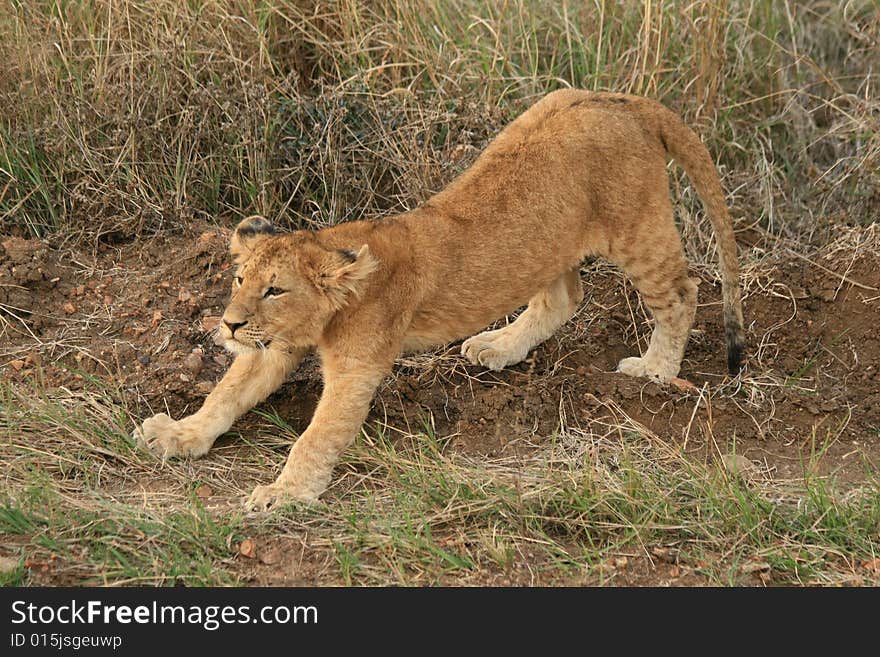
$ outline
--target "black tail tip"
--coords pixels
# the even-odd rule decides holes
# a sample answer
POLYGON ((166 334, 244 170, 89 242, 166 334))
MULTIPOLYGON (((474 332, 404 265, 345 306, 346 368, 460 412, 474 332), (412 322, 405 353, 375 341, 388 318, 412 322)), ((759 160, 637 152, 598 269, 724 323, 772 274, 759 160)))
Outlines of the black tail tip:
POLYGON ((727 355, 727 360, 728 370, 731 376, 736 376, 742 371, 744 358, 744 343, 740 338, 732 341, 728 342, 727 355))

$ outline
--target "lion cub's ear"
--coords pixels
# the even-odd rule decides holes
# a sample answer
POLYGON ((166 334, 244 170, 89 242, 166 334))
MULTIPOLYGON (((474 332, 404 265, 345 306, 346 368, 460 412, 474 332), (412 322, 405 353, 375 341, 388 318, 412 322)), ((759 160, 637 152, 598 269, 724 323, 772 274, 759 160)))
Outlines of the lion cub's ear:
POLYGON ((365 279, 378 268, 379 262, 370 251, 368 245, 364 244, 357 253, 346 250, 333 251, 329 252, 321 268, 317 281, 318 285, 328 296, 333 304, 337 309, 343 307, 348 301, 350 294, 359 297, 362 291, 365 279))
POLYGON ((230 252, 235 263, 241 263, 249 257, 257 243, 277 233, 276 229, 273 224, 262 216, 256 215, 243 219, 236 227, 230 241, 230 252))

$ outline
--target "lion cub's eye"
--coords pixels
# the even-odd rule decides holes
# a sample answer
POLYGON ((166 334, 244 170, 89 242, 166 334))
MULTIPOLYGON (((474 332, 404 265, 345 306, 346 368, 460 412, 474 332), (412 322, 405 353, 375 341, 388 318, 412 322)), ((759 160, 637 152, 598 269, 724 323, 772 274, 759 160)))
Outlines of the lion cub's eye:
POLYGON ((235 276, 234 278, 234 282, 237 286, 241 286, 243 282, 243 277, 241 276, 235 276))
POLYGON ((276 287, 271 287, 264 293, 264 298, 276 297, 283 294, 287 291, 276 287))

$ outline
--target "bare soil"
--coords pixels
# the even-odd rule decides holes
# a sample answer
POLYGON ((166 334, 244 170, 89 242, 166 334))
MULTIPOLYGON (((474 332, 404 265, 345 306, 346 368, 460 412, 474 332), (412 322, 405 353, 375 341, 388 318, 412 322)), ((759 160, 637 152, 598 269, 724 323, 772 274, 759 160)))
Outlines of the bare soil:
MULTIPOLYGON (((880 255, 862 250, 849 260, 780 256, 745 285, 745 312, 749 342, 749 367, 738 381, 726 378, 719 287, 705 279, 700 287, 700 307, 680 376, 694 384, 693 390, 656 385, 613 372, 619 359, 645 348, 650 329, 636 292, 615 269, 598 262, 584 269, 587 297, 576 317, 523 363, 496 374, 479 369, 458 356, 458 345, 428 355, 402 358, 375 398, 370 419, 416 434, 429 422, 451 450, 473 455, 513 455, 532 448, 536 436, 550 440, 562 417, 569 426, 595 419, 613 406, 697 461, 711 461, 734 453, 748 459, 761 476, 786 479, 812 474, 831 475, 842 486, 859 484, 880 460, 880 255)), ((0 365, 4 377, 25 384, 37 378, 47 389, 83 387, 91 376, 105 382, 141 417, 167 409, 174 418, 195 411, 229 364, 229 356, 213 345, 209 333, 220 317, 229 287, 225 230, 205 224, 183 234, 162 234, 140 244, 98 245, 91 251, 10 236, 0 247, 0 307, 7 324, 0 365)), ((299 432, 306 427, 321 390, 319 366, 312 358, 268 402, 299 432)), ((282 550, 284 560, 317 561, 294 577, 278 577, 277 557, 250 563, 257 584, 319 584, 328 565, 299 546, 282 538, 262 551, 282 550)), ((700 583, 699 578, 680 569, 662 550, 654 560, 636 556, 610 566, 618 573, 617 582, 633 584, 700 583)), ((528 576, 512 574, 473 583, 528 583, 528 576)), ((218 444, 227 449, 249 449, 225 437, 218 444)), ((251 420, 244 418, 237 428, 246 433, 251 420)), ((587 583, 601 582, 600 570, 587 583)))

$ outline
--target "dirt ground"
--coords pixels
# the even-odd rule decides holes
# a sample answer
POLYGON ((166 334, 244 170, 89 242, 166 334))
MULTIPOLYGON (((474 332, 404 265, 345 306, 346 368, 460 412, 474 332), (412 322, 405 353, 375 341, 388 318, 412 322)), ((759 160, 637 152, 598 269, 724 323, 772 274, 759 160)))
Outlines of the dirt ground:
MULTIPOLYGON (((459 358, 457 344, 427 356, 402 358, 374 401, 371 418, 413 432, 429 417, 436 435, 450 439, 449 450, 475 456, 500 456, 530 449, 536 436, 552 436, 562 417, 569 426, 609 413, 610 403, 649 431, 699 462, 740 455, 761 476, 786 479, 811 473, 833 476, 840 486, 857 485, 880 463, 880 256, 869 249, 854 249, 851 260, 821 255, 807 257, 790 252, 762 261, 764 269, 745 278, 745 314, 749 341, 747 369, 738 381, 726 378, 718 285, 704 279, 700 287, 700 306, 680 376, 695 384, 691 391, 653 384, 613 373, 618 360, 645 348, 650 328, 636 293, 616 270, 599 262, 584 268, 587 297, 576 317, 523 363, 498 373, 483 371, 459 358)), ((11 236, 0 247, 0 298, 7 326, 0 365, 4 377, 23 384, 38 373, 47 389, 78 389, 90 375, 108 383, 143 415, 166 410, 175 418, 194 411, 228 366, 230 357, 212 343, 209 333, 219 320, 229 288, 225 230, 202 224, 182 234, 164 234, 140 244, 97 245, 92 252, 11 236)), ((322 388, 317 364, 312 358, 268 402, 299 432, 305 429, 322 388)), ((635 584, 694 583, 673 564, 659 558, 649 564, 635 558, 617 582, 635 584)), ((257 582, 279 584, 256 569, 257 582)), ((250 419, 236 425, 245 433, 250 419)))

